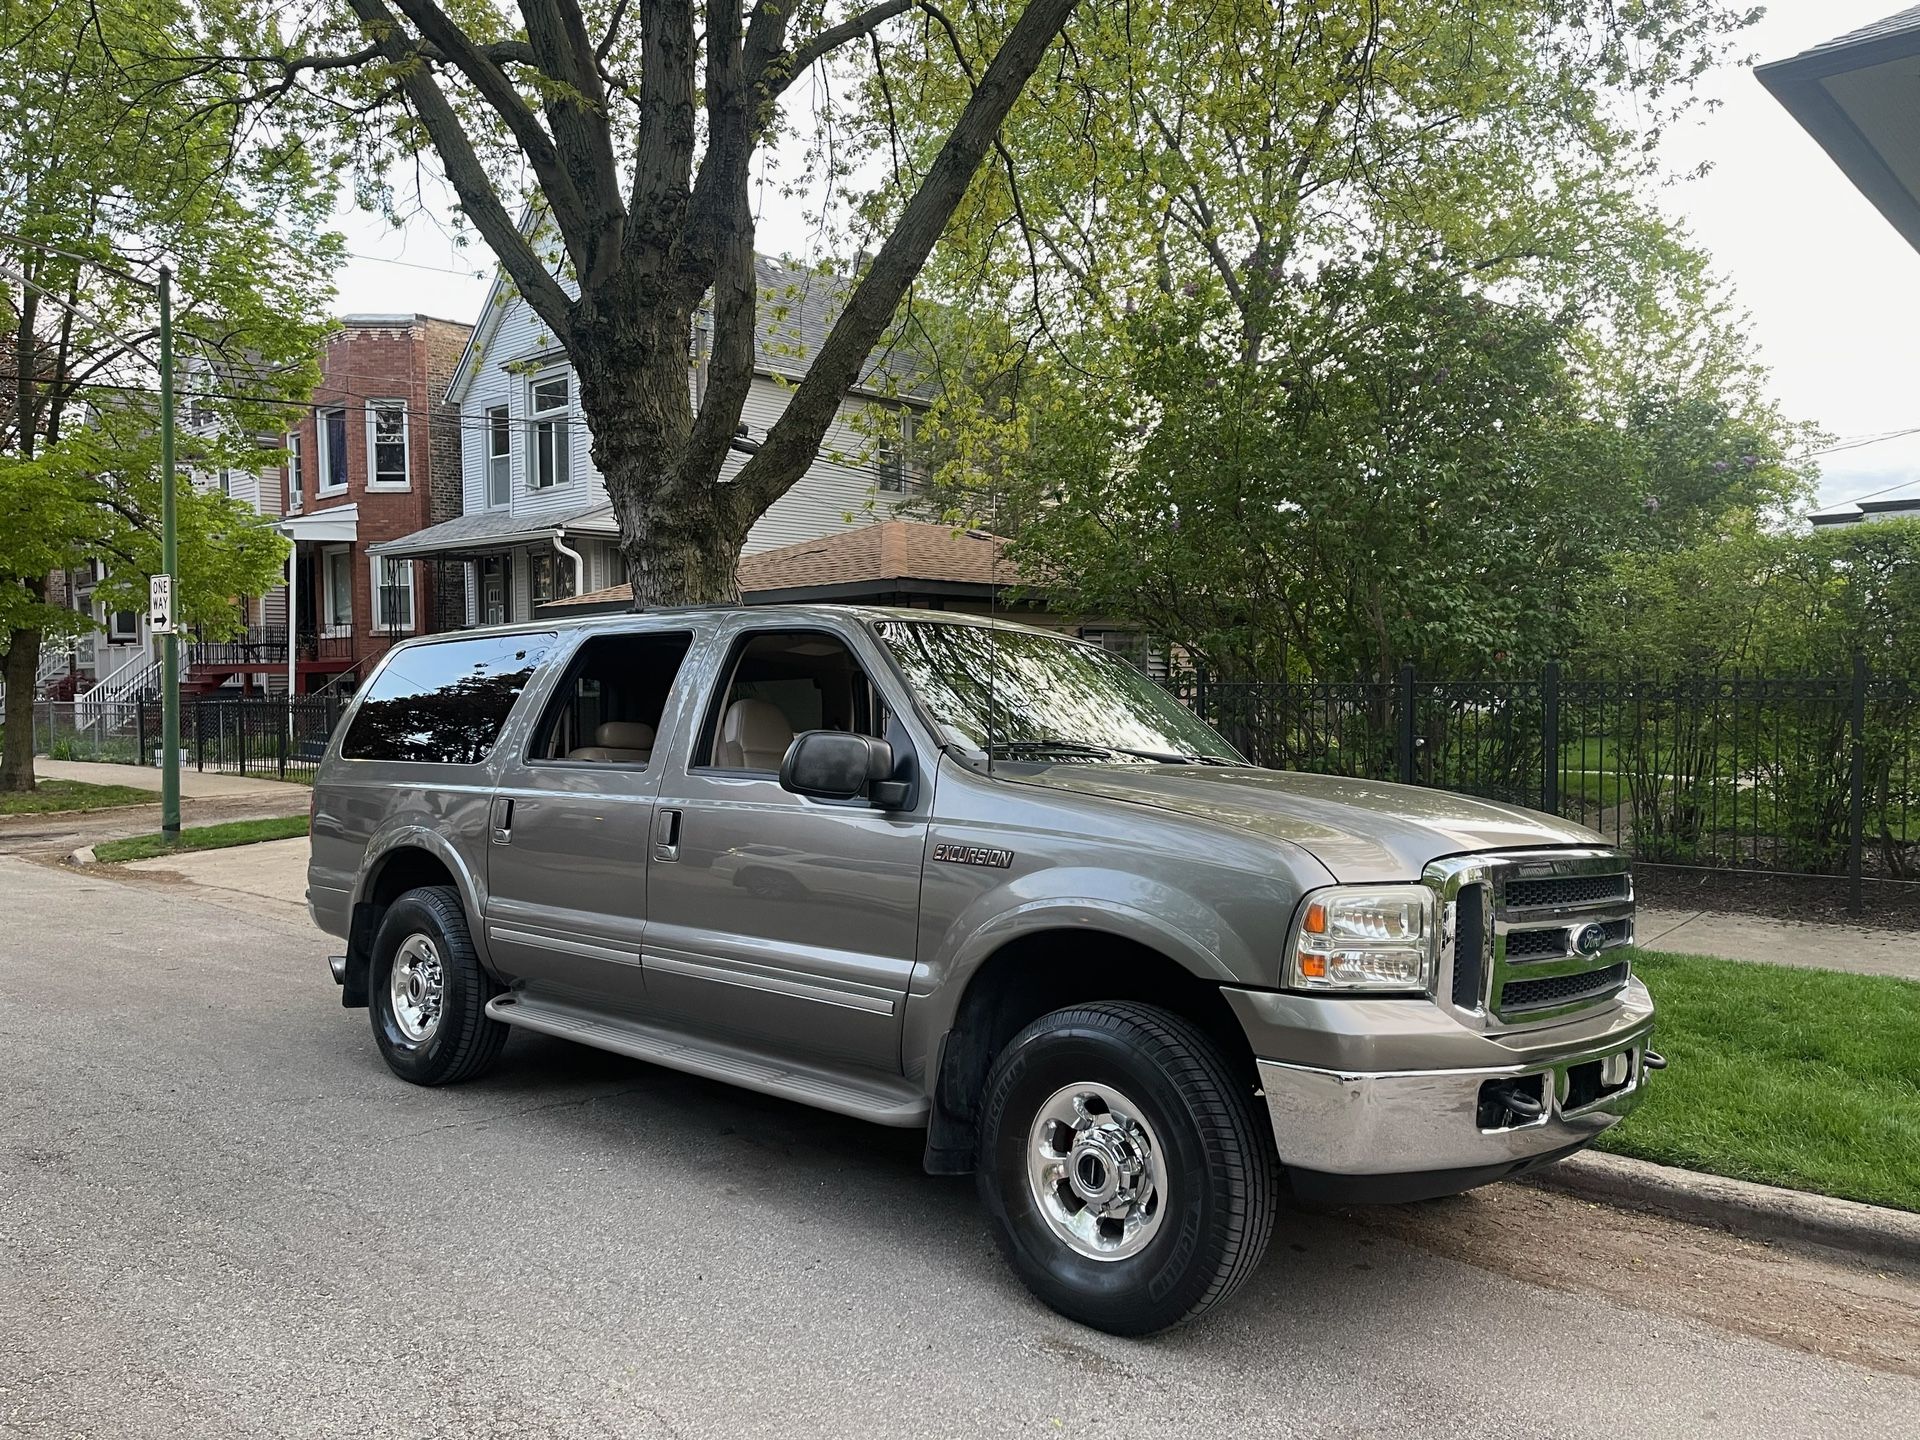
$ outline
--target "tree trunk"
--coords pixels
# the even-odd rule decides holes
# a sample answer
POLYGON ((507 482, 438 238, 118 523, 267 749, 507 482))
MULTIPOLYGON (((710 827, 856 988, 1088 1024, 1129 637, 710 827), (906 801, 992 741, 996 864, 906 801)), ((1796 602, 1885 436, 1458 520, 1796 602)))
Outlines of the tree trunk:
POLYGON ((34 687, 40 655, 42 638, 39 630, 18 629, 11 631, 4 661, 5 695, 4 730, 4 751, 0 755, 0 793, 29 792, 34 789, 33 742, 34 687))

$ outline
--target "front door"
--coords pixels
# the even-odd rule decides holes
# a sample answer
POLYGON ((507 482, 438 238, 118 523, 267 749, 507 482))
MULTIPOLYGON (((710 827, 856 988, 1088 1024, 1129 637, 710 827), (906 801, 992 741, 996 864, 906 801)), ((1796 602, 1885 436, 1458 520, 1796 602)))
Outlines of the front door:
POLYGON ((487 943, 496 965, 534 988, 573 992, 640 1009, 646 1003, 641 958, 648 892, 648 860, 660 771, 652 758, 654 738, 673 699, 675 680, 691 638, 685 631, 592 635, 582 644, 545 707, 526 748, 504 765, 489 817, 487 943))
POLYGON ((800 1055, 897 1071, 901 1016, 914 959, 925 817, 803 799, 778 785, 778 766, 795 732, 820 728, 883 735, 898 747, 910 744, 845 635, 821 631, 753 629, 736 636, 704 701, 690 717, 692 736, 662 780, 645 938, 645 972, 649 1007, 689 1024, 800 1055))

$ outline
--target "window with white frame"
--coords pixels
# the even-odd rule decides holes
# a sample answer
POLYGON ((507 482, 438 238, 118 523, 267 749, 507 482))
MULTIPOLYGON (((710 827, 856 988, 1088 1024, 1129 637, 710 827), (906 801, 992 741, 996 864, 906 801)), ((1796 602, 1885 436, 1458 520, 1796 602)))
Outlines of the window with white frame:
POLYGON ((321 408, 316 413, 316 464, 317 494, 326 495, 344 491, 348 484, 348 472, 346 438, 346 412, 344 407, 321 408))
POLYGON ((323 571, 324 607, 329 631, 338 633, 351 630, 353 616, 351 551, 343 546, 324 551, 323 571))
POLYGON ((371 559, 373 590, 374 625, 379 630, 407 632, 414 628, 415 617, 413 561, 374 555, 371 559))
POLYGON ((108 618, 108 638, 111 643, 133 643, 139 639, 139 616, 135 610, 116 610, 111 612, 108 618))
POLYGON ((368 469, 368 484, 373 488, 407 489, 409 479, 408 458, 408 407, 406 401, 395 399, 369 400, 366 410, 368 469))
POLYGON ((570 477, 570 401, 571 377, 567 371, 556 371, 534 378, 529 384, 529 418, 531 427, 530 488, 545 489, 564 482, 570 477))
POLYGON ((233 471, 227 467, 218 467, 216 474, 216 484, 219 491, 224 495, 232 495, 233 471))
POLYGON ((288 457, 286 472, 287 480, 287 497, 286 506, 288 514, 299 514, 303 507, 302 452, 302 438, 298 431, 287 433, 286 442, 288 457))
POLYGON ((903 408, 898 413, 898 432, 884 431, 877 437, 875 449, 878 478, 877 489, 889 492, 904 492, 911 483, 917 483, 925 479, 924 468, 919 464, 916 453, 915 416, 913 411, 903 408))
POLYGON ((485 432, 487 504, 489 508, 502 508, 510 505, 511 469, 511 432, 509 412, 505 405, 486 409, 486 428, 485 432))

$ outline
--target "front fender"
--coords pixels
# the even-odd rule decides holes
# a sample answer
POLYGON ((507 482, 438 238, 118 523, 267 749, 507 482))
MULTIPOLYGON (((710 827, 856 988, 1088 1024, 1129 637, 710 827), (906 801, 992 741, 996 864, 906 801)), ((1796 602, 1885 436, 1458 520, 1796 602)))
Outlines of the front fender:
POLYGON ((1212 984, 1246 984, 1249 978, 1277 965, 1279 956, 1256 958, 1242 937, 1223 924, 1216 910, 1190 894, 1140 875, 1081 867, 1057 867, 1033 872, 979 895, 954 918, 931 960, 916 964, 905 1010, 902 1052, 907 1074, 934 1084, 932 1059, 942 1036, 951 1028, 963 997, 981 966, 1011 941, 1048 931, 1077 930, 1134 942, 1164 955, 1196 977, 1212 984))
POLYGON ((470 938, 483 965, 491 972, 495 970, 487 945, 482 917, 485 913, 486 891, 483 873, 448 839, 443 829, 419 819, 402 816, 378 830, 368 843, 352 896, 352 914, 357 918, 371 913, 371 904, 384 869, 396 853, 411 850, 429 853, 450 875, 470 922, 470 938))

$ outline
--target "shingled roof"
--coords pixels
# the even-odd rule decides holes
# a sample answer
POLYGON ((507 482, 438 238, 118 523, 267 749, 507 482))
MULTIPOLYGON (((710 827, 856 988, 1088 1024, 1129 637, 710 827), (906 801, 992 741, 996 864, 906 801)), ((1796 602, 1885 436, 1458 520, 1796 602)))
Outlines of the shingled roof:
MULTIPOLYGON (((823 538, 801 542, 743 557, 739 567, 741 591, 749 603, 804 599, 868 599, 901 592, 926 593, 986 592, 1022 584, 1022 577, 1002 553, 1007 542, 1001 538, 939 524, 894 520, 875 523, 823 538)), ((542 611, 615 608, 631 602, 631 587, 622 584, 548 604, 542 611)))

